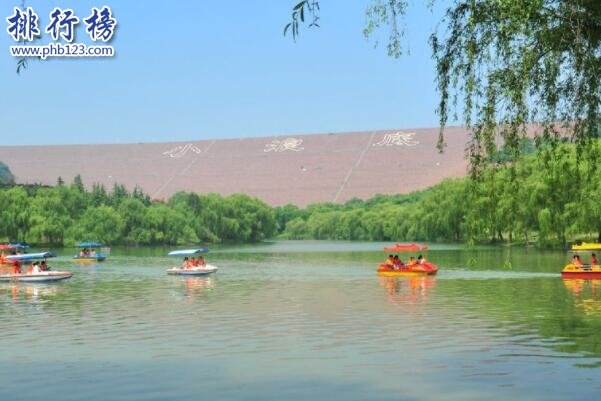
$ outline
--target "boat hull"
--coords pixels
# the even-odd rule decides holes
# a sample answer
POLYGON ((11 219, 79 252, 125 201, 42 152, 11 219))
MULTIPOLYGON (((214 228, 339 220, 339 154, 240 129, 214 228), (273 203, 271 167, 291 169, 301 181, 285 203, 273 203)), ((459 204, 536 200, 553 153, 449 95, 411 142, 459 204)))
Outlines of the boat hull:
POLYGON ((36 283, 51 282, 63 280, 72 277, 72 272, 57 272, 47 272, 32 274, 8 274, 0 275, 0 281, 36 282, 36 283))
POLYGON ((201 276, 210 274, 215 272, 219 269, 215 266, 207 265, 205 267, 201 268, 186 269, 178 268, 174 267, 166 270, 167 274, 171 275, 194 276, 201 276))
POLYGON ((584 243, 576 244, 572 245, 571 249, 574 251, 595 250, 600 250, 601 252, 601 243, 590 243, 582 242, 584 243))
POLYGON ((384 247, 384 251, 389 252, 416 252, 425 251, 429 249, 430 248, 426 245, 422 245, 411 243, 413 244, 395 244, 394 246, 388 247, 384 247))
POLYGON ((98 255, 94 257, 83 257, 75 256, 74 255, 73 260, 80 262, 98 262, 103 261, 107 258, 106 257, 102 255, 98 255))
POLYGON ((436 265, 429 263, 423 263, 425 264, 410 266, 406 266, 396 269, 392 268, 385 264, 380 265, 377 270, 378 275, 383 276, 391 277, 396 276, 429 276, 437 274, 438 268, 436 265))
POLYGON ((569 278, 592 279, 601 279, 601 266, 596 265, 590 266, 591 265, 580 266, 576 266, 572 264, 567 264, 569 265, 565 266, 561 273, 562 278, 569 278))

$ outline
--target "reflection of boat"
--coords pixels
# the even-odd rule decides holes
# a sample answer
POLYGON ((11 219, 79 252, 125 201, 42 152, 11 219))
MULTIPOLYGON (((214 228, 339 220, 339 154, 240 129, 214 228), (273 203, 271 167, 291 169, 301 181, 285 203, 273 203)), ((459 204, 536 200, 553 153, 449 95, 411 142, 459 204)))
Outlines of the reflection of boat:
POLYGON ((29 302, 35 302, 46 297, 53 296, 59 293, 65 287, 59 286, 49 286, 42 283, 17 283, 13 282, 9 283, 0 283, 0 294, 5 293, 11 297, 13 301, 17 301, 22 297, 29 302))
POLYGON ((560 275, 564 278, 594 279, 601 279, 601 266, 597 265, 587 265, 577 266, 571 263, 570 263, 564 267, 560 275))
POLYGON ((573 293, 574 297, 574 305, 583 311, 587 315, 601 316, 601 280, 569 279, 571 280, 563 280, 565 287, 573 293))
MULTIPOLYGON (((63 271, 57 271, 43 270, 36 266, 36 270, 30 267, 25 273, 22 273, 20 268, 15 267, 12 273, 0 274, 0 281, 40 282, 50 282, 62 280, 70 278, 73 274, 71 272, 63 271)), ((36 253, 16 255, 8 255, 5 259, 15 262, 19 262, 43 260, 44 261, 49 258, 56 256, 50 252, 42 252, 40 253, 36 253)))
POLYGON ((198 249, 192 249, 172 251, 167 255, 172 256, 185 257, 184 262, 185 264, 189 263, 189 266, 175 267, 166 270, 167 274, 175 275, 194 276, 198 276, 207 275, 217 271, 217 266, 206 264, 200 254, 208 252, 208 248, 200 248, 198 249), (198 256, 198 264, 192 265, 188 259, 189 256, 193 261, 195 256, 198 256))
POLYGON ((407 244, 400 243, 396 243, 395 245, 388 247, 384 247, 384 251, 389 252, 415 252, 424 251, 429 249, 428 245, 422 245, 413 243, 407 244))
POLYGON ((186 294, 189 296, 202 294, 206 291, 212 289, 214 286, 214 280, 210 277, 187 277, 183 280, 185 281, 186 294))
POLYGON ((429 291, 436 285, 436 279, 431 276, 396 277, 395 277, 384 276, 379 277, 380 285, 386 289, 388 301, 393 304, 418 304, 427 302, 429 291))
POLYGON ((434 275, 438 272, 438 267, 432 263, 426 262, 409 266, 406 265, 396 268, 386 264, 379 264, 377 271, 378 275, 385 276, 419 276, 434 275))
POLYGON ((77 248, 81 248, 80 252, 73 257, 74 260, 85 262, 93 262, 102 261, 106 259, 106 254, 101 251, 96 252, 96 248, 102 248, 103 244, 98 242, 90 241, 85 241, 87 242, 82 242, 75 245, 77 248))

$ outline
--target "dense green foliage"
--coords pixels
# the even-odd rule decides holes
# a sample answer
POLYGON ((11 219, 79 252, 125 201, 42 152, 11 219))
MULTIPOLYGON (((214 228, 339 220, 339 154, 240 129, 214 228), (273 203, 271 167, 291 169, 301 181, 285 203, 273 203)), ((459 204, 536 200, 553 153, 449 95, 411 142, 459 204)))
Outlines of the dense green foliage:
POLYGON ((257 199, 241 194, 236 194, 226 197, 214 194, 200 195, 189 193, 177 193, 167 203, 151 202, 148 196, 137 188, 131 193, 117 183, 110 193, 101 185, 94 185, 91 191, 86 191, 78 175, 72 184, 66 187, 59 178, 57 187, 17 186, 0 190, 0 239, 62 245, 89 239, 112 244, 127 244, 144 245, 234 241, 254 242, 271 236, 275 233, 276 223, 273 210, 257 199))
POLYGON ((10 185, 14 184, 15 180, 14 176, 7 165, 2 162, 0 162, 0 185, 10 185))
POLYGON ((290 206, 277 208, 277 218, 285 238, 304 239, 384 240, 389 241, 408 240, 487 242, 500 241, 537 243, 543 246, 564 245, 569 238, 580 236, 601 238, 601 172, 595 161, 601 157, 601 142, 595 141, 581 153, 576 146, 563 143, 540 148, 536 153, 510 165, 489 164, 478 178, 449 179, 426 191, 405 196, 378 196, 365 202, 356 200, 343 205, 329 204, 312 205, 303 210, 290 206))

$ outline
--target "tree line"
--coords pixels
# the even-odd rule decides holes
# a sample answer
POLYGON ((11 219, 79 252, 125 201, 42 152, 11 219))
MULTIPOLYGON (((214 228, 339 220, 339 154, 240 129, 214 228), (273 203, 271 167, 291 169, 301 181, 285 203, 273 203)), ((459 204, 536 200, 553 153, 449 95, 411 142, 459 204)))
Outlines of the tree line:
POLYGON ((314 239, 392 241, 430 241, 480 243, 506 242, 536 244, 542 246, 565 246, 571 239, 586 238, 601 241, 601 142, 595 140, 582 147, 563 142, 543 144, 535 148, 530 142, 522 144, 528 155, 515 160, 503 149, 489 159, 482 173, 477 176, 446 180, 427 190, 406 195, 378 196, 366 201, 355 199, 343 204, 328 203, 312 205, 304 209, 289 205, 275 209, 282 238, 294 239, 314 239))
POLYGON ((11 185, 0 188, 0 238, 9 241, 25 241, 37 244, 68 245, 84 240, 97 240, 108 244, 145 245, 167 245, 188 243, 233 241, 240 242, 255 242, 273 236, 277 230, 274 210, 258 199, 242 194, 223 196, 216 194, 201 195, 183 192, 177 193, 166 202, 154 201, 138 187, 130 192, 122 185, 116 183, 110 192, 102 185, 95 183, 90 191, 85 188, 79 175, 67 186, 60 177, 55 187, 11 185))

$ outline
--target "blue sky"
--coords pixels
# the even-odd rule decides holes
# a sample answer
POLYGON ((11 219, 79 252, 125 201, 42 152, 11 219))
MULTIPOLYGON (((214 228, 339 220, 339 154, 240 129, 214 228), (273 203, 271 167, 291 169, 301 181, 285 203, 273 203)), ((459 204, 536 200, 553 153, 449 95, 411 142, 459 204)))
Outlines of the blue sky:
MULTIPOLYGON (((111 43, 118 54, 113 59, 56 59, 30 62, 28 70, 19 76, 15 73, 16 61, 9 53, 9 46, 15 43, 6 31, 8 17, 20 0, 3 0, 0 39, 0 72, 3 95, 0 99, 0 115, 2 119, 1 145, 147 142, 350 131, 396 128, 432 127, 437 125, 434 68, 427 39, 439 19, 418 1, 411 7, 408 15, 406 41, 411 53, 396 60, 387 56, 384 42, 377 48, 362 37, 367 0, 321 0, 321 29, 303 30, 297 43, 281 34, 296 0, 228 1, 181 0, 140 2, 117 0, 94 1, 28 0, 25 5, 32 6, 40 17, 42 31, 49 20, 48 14, 55 7, 72 8, 81 19, 88 16, 92 7, 110 6, 119 26, 111 43)), ((76 41, 90 44, 81 23, 76 32, 76 41)), ((52 43, 47 33, 41 43, 52 43)), ((379 37, 385 42, 385 33, 379 37)))

